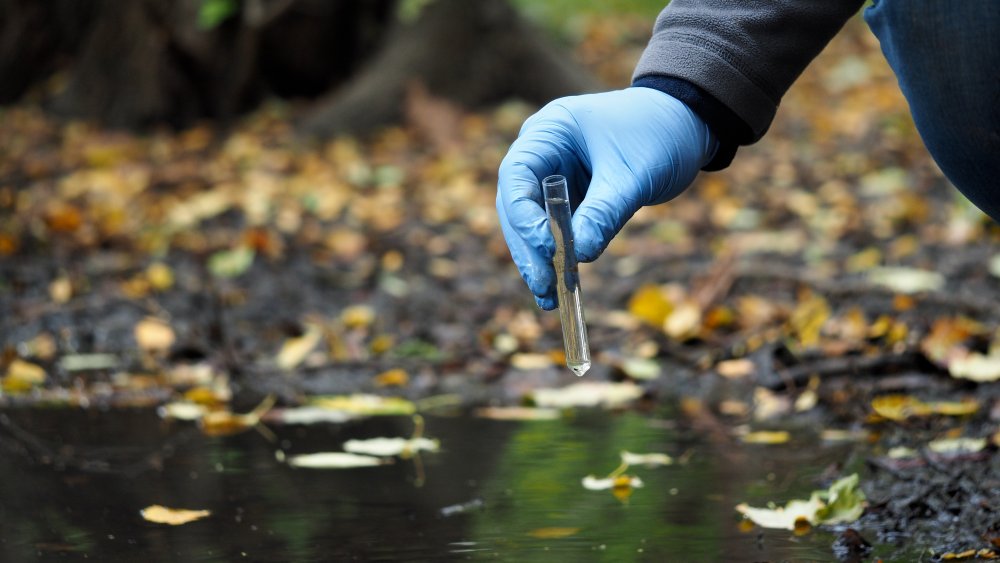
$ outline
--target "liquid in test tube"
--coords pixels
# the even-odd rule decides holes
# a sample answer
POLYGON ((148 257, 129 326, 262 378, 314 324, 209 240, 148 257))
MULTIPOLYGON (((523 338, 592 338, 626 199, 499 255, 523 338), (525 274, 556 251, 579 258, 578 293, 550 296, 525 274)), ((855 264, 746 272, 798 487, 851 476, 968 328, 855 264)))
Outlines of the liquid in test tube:
POLYGON ((545 178, 542 182, 543 194, 550 228, 555 241, 555 252, 553 263, 556 272, 558 305, 564 340, 566 364, 577 376, 581 376, 588 371, 591 365, 589 347, 581 299, 578 265, 575 254, 568 189, 566 178, 560 175, 553 175, 545 178))

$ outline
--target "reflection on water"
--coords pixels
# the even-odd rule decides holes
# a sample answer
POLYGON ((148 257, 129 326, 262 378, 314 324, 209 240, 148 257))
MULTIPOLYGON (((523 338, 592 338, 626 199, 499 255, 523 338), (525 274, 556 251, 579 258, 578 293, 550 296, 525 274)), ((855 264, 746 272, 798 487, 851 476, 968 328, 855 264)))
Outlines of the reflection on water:
POLYGON ((375 418, 347 424, 276 428, 277 444, 254 432, 228 437, 205 437, 189 425, 161 422, 152 411, 109 412, 7 411, 10 423, 2 428, 0 467, 0 561, 89 559, 103 561, 283 561, 479 559, 530 561, 689 561, 830 560, 833 535, 819 531, 797 538, 787 531, 739 532, 733 506, 743 500, 757 503, 805 495, 825 465, 846 455, 844 448, 744 447, 710 444, 700 437, 675 431, 667 418, 631 414, 586 413, 558 421, 505 422, 459 417, 426 417, 427 435, 441 440, 442 451, 382 467, 333 470, 293 469, 274 459, 279 446, 291 454, 339 450, 345 439, 408 435, 412 427, 409 418, 375 418), (646 483, 624 504, 607 491, 586 491, 580 483, 585 474, 606 475, 618 465, 620 450, 690 456, 687 464, 655 468, 630 468, 646 483), (144 522, 138 511, 150 504, 212 511, 212 517, 175 528, 144 522), (421 472, 424 485, 414 486, 421 472))

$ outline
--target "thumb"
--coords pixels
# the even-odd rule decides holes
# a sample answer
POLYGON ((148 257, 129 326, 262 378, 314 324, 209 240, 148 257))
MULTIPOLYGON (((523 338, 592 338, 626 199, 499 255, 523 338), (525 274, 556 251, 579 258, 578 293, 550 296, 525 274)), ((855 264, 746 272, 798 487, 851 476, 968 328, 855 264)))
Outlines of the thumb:
POLYGON ((583 200, 575 212, 572 219, 576 256, 580 262, 590 262, 596 260, 614 237, 641 206, 634 194, 640 193, 638 186, 633 187, 624 184, 635 183, 634 177, 630 172, 610 176, 600 175, 595 174, 583 200))

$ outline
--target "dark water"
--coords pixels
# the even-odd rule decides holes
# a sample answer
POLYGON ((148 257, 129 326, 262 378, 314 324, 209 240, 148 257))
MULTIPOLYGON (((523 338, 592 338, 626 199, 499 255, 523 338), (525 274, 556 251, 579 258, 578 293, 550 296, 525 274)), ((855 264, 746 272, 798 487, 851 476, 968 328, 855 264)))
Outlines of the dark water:
POLYGON ((412 425, 407 417, 375 418, 346 424, 278 428, 276 444, 254 431, 230 437, 205 437, 189 424, 162 422, 151 410, 100 412, 33 410, 7 412, 0 476, 0 560, 13 562, 43 560, 188 561, 495 560, 538 561, 697 561, 832 560, 833 532, 815 530, 802 538, 783 531, 740 531, 734 505, 744 500, 757 504, 807 495, 826 464, 848 457, 848 446, 824 446, 811 441, 785 446, 714 445, 702 437, 677 432, 666 418, 635 414, 586 413, 558 421, 504 422, 462 417, 426 417, 426 435, 440 439, 442 451, 383 467, 321 470, 291 468, 275 460, 275 450, 282 446, 290 454, 339 450, 345 439, 409 435, 412 425), (688 464, 656 468, 632 468, 646 483, 624 504, 607 491, 585 491, 579 482, 588 473, 604 476, 616 467, 621 450, 690 455, 688 464), (209 518, 177 527, 147 523, 139 511, 151 504, 213 511, 209 518), (531 535, 544 528, 577 528, 569 537, 542 540, 531 535))

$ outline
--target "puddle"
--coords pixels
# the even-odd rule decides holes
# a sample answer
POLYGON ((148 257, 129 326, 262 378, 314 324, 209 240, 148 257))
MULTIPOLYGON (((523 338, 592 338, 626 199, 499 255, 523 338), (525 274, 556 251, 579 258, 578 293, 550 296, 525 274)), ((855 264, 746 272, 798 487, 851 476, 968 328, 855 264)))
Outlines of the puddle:
MULTIPOLYGON (((733 506, 744 500, 755 504, 806 496, 827 464, 848 459, 850 446, 714 446, 698 436, 674 430, 668 417, 592 412, 554 421, 506 422, 460 417, 426 417, 426 435, 440 439, 442 451, 380 467, 329 470, 295 469, 276 461, 278 444, 290 454, 339 450, 345 439, 409 435, 413 425, 407 417, 375 418, 345 424, 274 428, 276 444, 254 431, 231 437, 206 437, 188 424, 164 423, 151 410, 90 412, 36 409, 6 412, 13 426, 4 427, 0 463, 0 559, 7 561, 96 559, 102 561, 135 561, 151 556, 180 561, 274 561, 495 559, 525 561, 580 560, 719 561, 830 560, 835 532, 818 530, 797 538, 790 532, 754 529, 743 533, 733 506), (620 450, 688 456, 688 463, 656 468, 630 467, 645 483, 624 504, 607 491, 586 491, 580 484, 585 474, 606 475, 618 466, 620 450), (138 511, 151 504, 212 511, 211 517, 176 527, 145 522, 138 511)), ((886 545, 875 554, 900 556, 886 545)))

